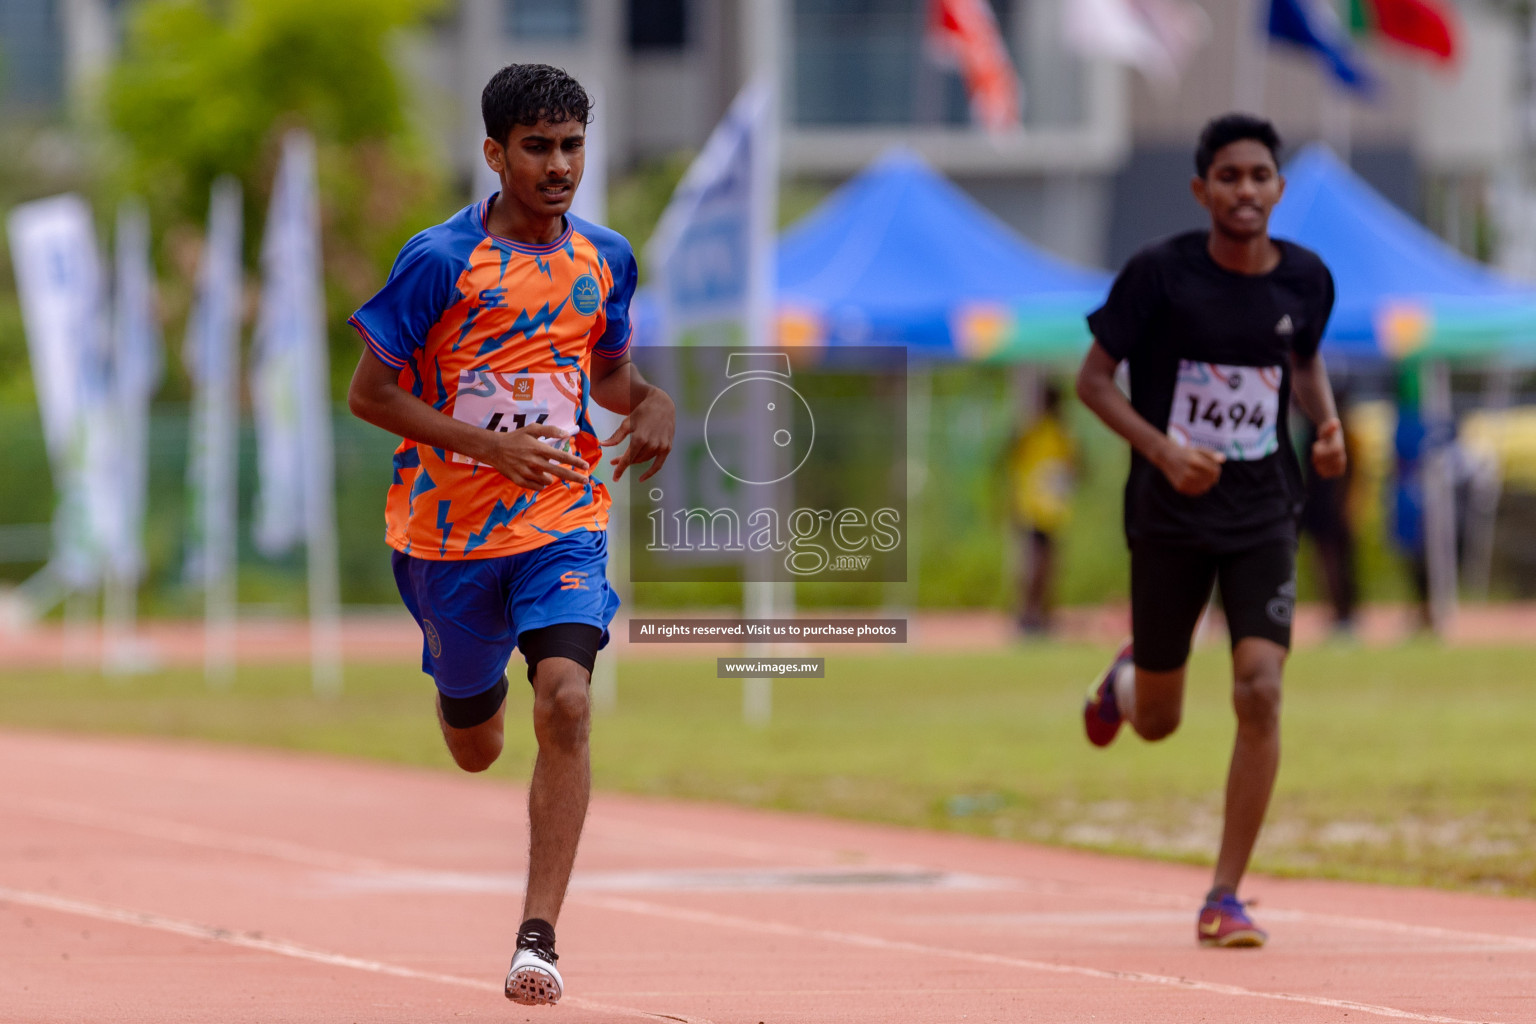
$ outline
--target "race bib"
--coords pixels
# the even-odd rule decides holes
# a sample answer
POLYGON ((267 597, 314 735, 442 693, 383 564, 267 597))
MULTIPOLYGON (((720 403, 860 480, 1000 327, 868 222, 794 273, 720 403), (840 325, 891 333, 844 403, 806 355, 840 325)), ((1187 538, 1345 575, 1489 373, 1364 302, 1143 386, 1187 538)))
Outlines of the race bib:
POLYGON ((1181 446, 1204 448, 1221 453, 1230 461, 1260 460, 1278 449, 1277 425, 1282 366, 1232 366, 1182 360, 1166 433, 1181 446))
MULTIPOLYGON (((581 400, 580 372, 505 374, 484 370, 469 370, 461 373, 455 399, 453 418, 480 428, 506 433, 534 424, 544 424, 560 430, 565 437, 539 439, 557 448, 573 453, 581 400)), ((453 452, 453 462, 474 463, 472 458, 453 452)))

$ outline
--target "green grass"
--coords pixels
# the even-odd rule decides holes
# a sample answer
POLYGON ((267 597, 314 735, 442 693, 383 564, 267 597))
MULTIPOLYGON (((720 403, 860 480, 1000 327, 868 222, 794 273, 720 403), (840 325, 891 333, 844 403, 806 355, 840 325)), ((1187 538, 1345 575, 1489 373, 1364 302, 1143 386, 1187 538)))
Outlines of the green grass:
MULTIPOLYGON (((621 667, 618 711, 597 719, 593 744, 595 781, 603 789, 744 803, 1209 863, 1220 821, 1220 792, 1234 729, 1223 652, 1214 648, 1195 655, 1184 725, 1170 740, 1151 746, 1125 734, 1109 751, 1092 750, 1081 738, 1076 709, 1086 680, 1103 664, 1105 651, 1077 646, 1036 646, 991 654, 883 656, 833 653, 825 679, 775 682, 773 724, 758 730, 741 724, 739 683, 715 680, 712 659, 630 660, 621 667)), ((1299 652, 1291 661, 1285 711, 1285 754, 1276 799, 1254 865, 1264 871, 1536 894, 1536 774, 1533 770, 1529 650, 1441 648, 1426 644, 1387 650, 1329 649, 1299 652)), ((410 667, 352 666, 343 699, 325 704, 310 697, 303 668, 246 668, 230 691, 208 692, 196 672, 171 672, 123 683, 54 672, 13 672, 0 676, 0 722, 32 727, 190 737, 371 757, 452 770, 436 733, 429 682, 410 667)), ((508 780, 526 776, 533 754, 526 687, 513 689, 507 756, 493 771, 508 780)))

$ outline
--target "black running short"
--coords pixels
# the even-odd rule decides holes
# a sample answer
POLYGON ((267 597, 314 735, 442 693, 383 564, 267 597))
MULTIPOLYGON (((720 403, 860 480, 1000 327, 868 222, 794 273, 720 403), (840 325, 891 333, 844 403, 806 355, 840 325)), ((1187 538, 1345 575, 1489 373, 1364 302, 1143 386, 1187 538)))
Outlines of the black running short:
POLYGON ((1262 637, 1289 649, 1295 597, 1295 542, 1289 539, 1278 539, 1236 552, 1217 554, 1198 549, 1137 541, 1131 549, 1132 628, 1135 665, 1150 671, 1171 671, 1182 667, 1188 659, 1193 632, 1215 584, 1219 582, 1221 599, 1233 647, 1243 637, 1262 637))

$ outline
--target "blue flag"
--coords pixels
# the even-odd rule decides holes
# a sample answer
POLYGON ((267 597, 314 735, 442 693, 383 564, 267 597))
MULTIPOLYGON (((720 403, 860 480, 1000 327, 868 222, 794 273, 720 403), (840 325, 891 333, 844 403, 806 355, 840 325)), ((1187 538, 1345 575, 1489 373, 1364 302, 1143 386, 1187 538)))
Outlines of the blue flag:
POLYGON ((1330 0, 1271 0, 1267 30, 1271 39, 1291 43, 1312 51, 1341 85, 1362 94, 1367 94, 1374 90, 1375 80, 1360 54, 1351 41, 1347 30, 1330 0))

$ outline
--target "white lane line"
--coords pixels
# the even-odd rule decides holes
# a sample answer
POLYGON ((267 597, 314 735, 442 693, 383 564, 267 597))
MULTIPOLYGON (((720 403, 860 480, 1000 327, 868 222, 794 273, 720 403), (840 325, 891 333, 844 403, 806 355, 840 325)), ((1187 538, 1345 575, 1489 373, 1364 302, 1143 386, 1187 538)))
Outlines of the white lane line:
MULTIPOLYGON (((195 923, 151 913, 0 886, 0 901, 218 942, 328 966, 342 967, 371 973, 458 986, 503 995, 501 984, 459 976, 419 970, 383 962, 315 949, 249 932, 242 932, 195 923)), ((652 1021, 669 1020, 692 1024, 713 1024, 705 1018, 650 1012, 628 1007, 566 996, 560 1002, 564 1005, 652 1021)))
POLYGON ((1536 938, 1470 931, 1427 925, 1410 924, 1379 919, 1291 910, 1283 910, 1266 907, 1262 912, 1265 918, 1302 920, 1340 927, 1390 934, 1499 945, 1503 947, 1536 952, 1536 938))
POLYGON ((797 939, 812 939, 877 950, 946 958, 1048 973, 1147 984, 1208 993, 1304 1004, 1366 1013, 1381 1017, 1444 1024, 1488 1024, 1454 1017, 1422 1014, 1390 1007, 1325 997, 1250 989, 1232 985, 1133 971, 1115 971, 955 949, 855 933, 805 927, 777 922, 668 906, 639 900, 572 894, 567 900, 589 907, 759 933, 770 933, 797 939))
MULTIPOLYGON (((0 804, 30 815, 64 823, 253 856, 263 856, 295 864, 377 878, 381 886, 431 883, 431 888, 507 892, 507 876, 496 873, 473 873, 424 868, 318 848, 283 840, 226 831, 94 805, 33 797, 3 796, 0 804)), ((1494 945, 1536 952, 1536 938, 1406 923, 1382 919, 1336 915, 1266 906, 1264 914, 1271 919, 1303 921, 1385 934, 1494 945)), ((1079 886, 1031 885, 1019 879, 985 876, 1000 887, 1029 892, 1078 892, 1079 886)), ((1165 906, 1187 906, 1185 898, 1147 891, 1142 902, 1165 906)), ((927 869, 911 865, 860 866, 853 871, 927 869)), ((587 873, 579 872, 572 878, 572 892, 581 891, 587 873)))
POLYGON ((274 838, 232 832, 103 807, 35 797, 10 797, 3 802, 24 813, 62 823, 117 832, 138 837, 254 856, 260 856, 327 870, 365 874, 394 874, 403 870, 400 865, 364 857, 317 848, 274 838))

